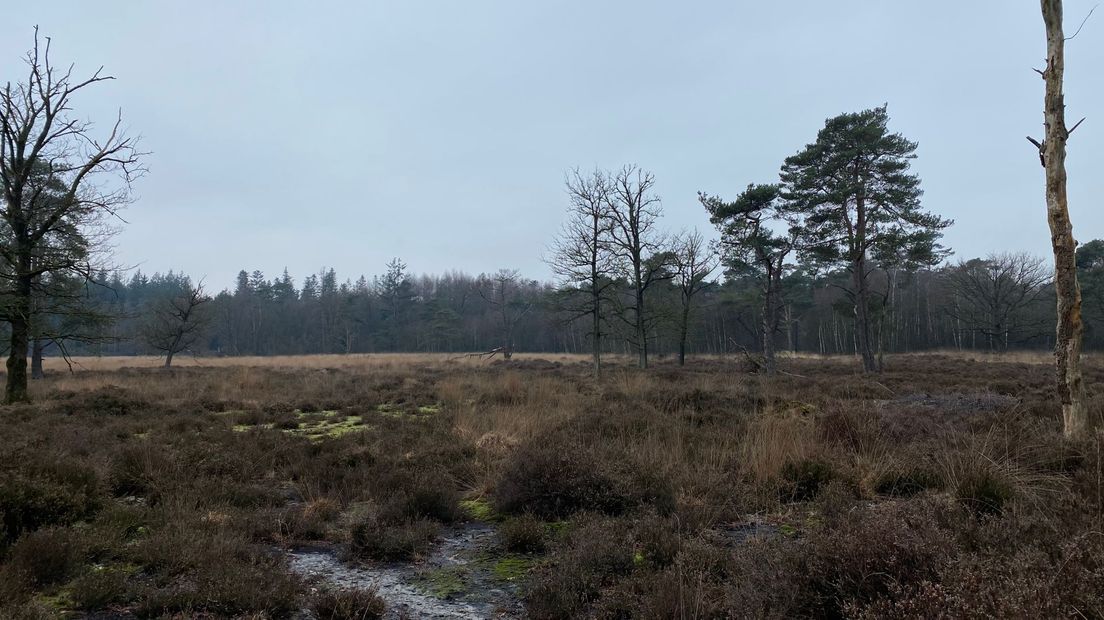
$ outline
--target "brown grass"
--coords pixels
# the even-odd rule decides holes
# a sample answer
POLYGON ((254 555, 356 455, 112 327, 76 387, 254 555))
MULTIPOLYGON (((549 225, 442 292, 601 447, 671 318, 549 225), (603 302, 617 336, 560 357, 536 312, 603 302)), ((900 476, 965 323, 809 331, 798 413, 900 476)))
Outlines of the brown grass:
MULTIPOLYGON (((70 373, 51 360, 49 378, 33 383, 34 405, 4 408, 5 432, 0 438, 0 597, 27 607, 78 595, 86 608, 145 614, 279 614, 309 605, 309 593, 271 550, 304 542, 336 544, 362 559, 410 559, 423 555, 441 526, 462 517, 460 499, 492 500, 506 516, 505 546, 540 556, 529 580, 529 613, 535 617, 761 616, 842 616, 938 609, 937 601, 985 615, 1093 614, 1092 589, 1060 588, 1043 578, 1057 570, 1092 583, 1102 513, 1101 441, 1063 441, 1048 368, 1034 354, 975 358, 963 355, 892 356, 884 375, 861 376, 850 358, 784 360, 788 374, 772 378, 746 373, 739 358, 700 358, 681 369, 665 359, 646 372, 635 369, 628 358, 613 358, 601 380, 592 378, 586 357, 520 355, 508 363, 435 355, 390 355, 187 359, 168 372, 153 358, 86 358, 70 373), (1000 609, 977 584, 989 580, 1034 593, 1000 609)), ((1090 359, 1085 378, 1094 394, 1104 369, 1090 359)))

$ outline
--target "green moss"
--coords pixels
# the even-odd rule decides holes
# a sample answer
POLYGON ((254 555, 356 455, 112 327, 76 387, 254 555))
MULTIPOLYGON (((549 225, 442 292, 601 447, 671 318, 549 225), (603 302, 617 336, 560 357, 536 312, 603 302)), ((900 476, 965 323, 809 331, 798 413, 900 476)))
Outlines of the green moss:
POLYGON ((471 518, 482 521, 494 521, 502 518, 494 509, 490 502, 484 498, 477 498, 475 499, 464 500, 459 503, 461 509, 465 511, 471 518))
POLYGON ((557 521, 546 522, 546 526, 551 536, 558 537, 565 533, 571 525, 571 522, 567 520, 561 520, 557 521))
POLYGON ((377 405, 376 410, 379 414, 402 419, 420 419, 440 412, 441 408, 440 404, 423 405, 412 408, 399 404, 393 403, 385 403, 377 405))
POLYGON ((310 422, 301 423, 297 429, 290 429, 283 432, 294 435, 305 436, 314 441, 318 441, 342 436, 351 433, 366 430, 361 416, 353 415, 337 420, 337 412, 323 412, 327 414, 323 419, 310 422))
POLYGON ((532 569, 535 565, 537 560, 532 556, 513 554, 500 557, 494 564, 492 569, 495 577, 502 581, 512 582, 524 578, 532 569))
MULTIPOLYGON (((284 433, 295 436, 302 436, 314 441, 329 439, 364 430, 368 428, 363 424, 362 416, 355 415, 343 416, 339 411, 329 411, 306 413, 295 411, 296 416, 302 420, 293 428, 279 429, 284 433)), ((259 428, 270 429, 275 428, 274 424, 267 423, 258 425, 242 424, 236 424, 231 428, 236 432, 245 432, 259 428)))
POLYGON ((454 598, 465 591, 470 573, 464 566, 451 566, 422 572, 416 576, 415 584, 427 593, 437 598, 446 600, 454 598))

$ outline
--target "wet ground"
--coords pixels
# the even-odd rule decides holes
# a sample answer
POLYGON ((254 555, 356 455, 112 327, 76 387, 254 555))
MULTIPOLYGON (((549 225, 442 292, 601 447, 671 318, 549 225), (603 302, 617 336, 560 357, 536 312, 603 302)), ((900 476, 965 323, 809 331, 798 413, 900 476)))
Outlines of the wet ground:
POLYGON ((524 557, 497 554, 497 537, 494 527, 486 523, 474 522, 448 528, 443 534, 441 541, 423 562, 416 564, 369 564, 355 565, 343 563, 334 548, 306 548, 290 552, 290 565, 293 572, 324 585, 337 588, 376 588, 379 595, 388 605, 387 618, 465 619, 470 618, 520 618, 522 613, 517 584, 526 565, 524 557))

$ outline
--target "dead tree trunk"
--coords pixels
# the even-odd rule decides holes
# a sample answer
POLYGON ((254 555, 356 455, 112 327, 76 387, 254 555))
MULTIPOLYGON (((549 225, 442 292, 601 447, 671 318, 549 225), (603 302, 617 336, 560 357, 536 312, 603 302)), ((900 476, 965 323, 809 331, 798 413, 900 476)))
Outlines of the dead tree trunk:
POLYGON ((1065 124, 1063 87, 1064 67, 1064 52, 1063 13, 1061 0, 1040 0, 1046 32, 1048 57, 1046 69, 1041 72, 1046 85, 1044 103, 1045 137, 1041 143, 1030 139, 1038 148, 1045 171, 1047 211, 1055 263, 1055 287, 1057 295, 1057 321, 1055 351, 1057 390, 1062 407, 1065 436, 1080 435, 1090 426, 1084 400, 1084 389, 1080 365, 1082 341, 1081 299, 1076 270, 1076 246, 1068 210, 1067 179, 1065 167, 1066 143, 1070 133, 1065 124))

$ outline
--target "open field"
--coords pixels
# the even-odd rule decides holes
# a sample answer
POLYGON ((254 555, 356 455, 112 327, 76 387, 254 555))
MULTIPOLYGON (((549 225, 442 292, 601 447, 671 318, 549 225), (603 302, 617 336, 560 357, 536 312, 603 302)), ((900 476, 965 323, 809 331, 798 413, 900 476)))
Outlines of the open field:
MULTIPOLYGON (((615 360, 601 380, 591 378, 585 357, 520 355, 508 363, 416 355, 182 359, 180 369, 158 370, 156 358, 85 358, 70 375, 51 360, 53 373, 33 386, 35 403, 2 408, 6 428, 0 441, 0 618, 98 617, 290 617, 351 618, 448 613, 542 618, 889 617, 1104 617, 1104 440, 1063 441, 1047 358, 1042 354, 1008 358, 956 355, 893 356, 882 376, 861 376, 852 359, 785 359, 782 377, 750 375, 740 359, 698 359, 681 369, 664 360, 646 372, 615 360)), ((1104 366, 1090 359, 1085 375, 1091 393, 1104 377, 1104 366)))

